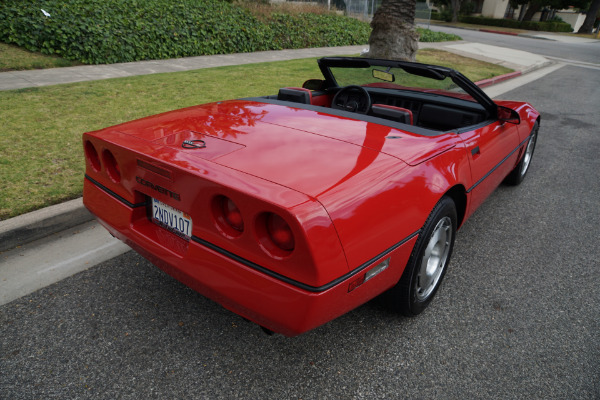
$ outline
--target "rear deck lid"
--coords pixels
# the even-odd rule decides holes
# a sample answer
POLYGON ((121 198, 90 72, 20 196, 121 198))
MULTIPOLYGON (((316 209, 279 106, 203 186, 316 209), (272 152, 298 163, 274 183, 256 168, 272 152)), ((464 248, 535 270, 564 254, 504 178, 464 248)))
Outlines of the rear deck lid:
POLYGON ((181 161, 189 162, 195 158, 207 160, 274 182, 315 197, 348 180, 361 176, 358 185, 388 174, 406 164, 415 165, 454 146, 456 135, 450 134, 433 137, 425 137, 370 122, 341 117, 315 111, 249 101, 236 100, 193 107, 151 117, 114 127, 118 131, 155 144, 179 150, 181 161))

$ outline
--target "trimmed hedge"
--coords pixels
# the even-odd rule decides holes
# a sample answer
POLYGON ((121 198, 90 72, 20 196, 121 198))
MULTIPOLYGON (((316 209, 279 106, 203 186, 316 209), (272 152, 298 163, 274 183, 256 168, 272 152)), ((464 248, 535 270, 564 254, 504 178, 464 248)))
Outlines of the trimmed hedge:
MULTIPOLYGON (((558 32, 572 32, 572 28, 570 24, 564 22, 554 21, 539 22, 529 21, 521 21, 509 19, 498 19, 485 17, 467 16, 459 16, 459 21, 465 23, 479 25, 502 27, 535 31, 558 32)), ((432 12, 431 17, 432 20, 449 21, 442 13, 432 12)))
POLYGON ((368 42, 371 29, 369 25, 356 19, 330 14, 310 14, 306 13, 297 15, 281 14, 272 14, 268 24, 269 31, 273 36, 271 49, 280 49, 337 46, 364 44, 368 42))
MULTIPOLYGON (((0 0, 0 41, 18 46, 25 49, 91 64, 126 62, 153 59, 162 59, 201 55, 224 54, 269 50, 367 44, 371 30, 369 24, 352 18, 333 14, 298 14, 292 15, 275 13, 265 20, 258 19, 243 8, 229 2, 216 0, 35 0, 0 0), (50 17, 44 16, 42 9, 49 13, 50 17)), ((458 36, 439 33, 419 29, 423 41, 459 40, 458 36)))
POLYGON ((430 31, 432 30, 416 27, 419 34, 419 42, 435 42, 450 41, 463 40, 460 36, 454 34, 450 34, 442 32, 430 31))
POLYGON ((0 41, 17 45, 31 51, 58 55, 64 58, 90 64, 124 62, 151 59, 161 59, 199 55, 222 54, 276 49, 318 46, 363 44, 367 42, 370 31, 368 24, 345 16, 304 14, 294 15, 274 15, 272 21, 262 22, 242 8, 224 1, 212 0, 39 0, 34 3, 27 0, 1 0, 0 5, 0 41), (50 12, 50 18, 45 17, 40 9, 50 12))
POLYGON ((268 34, 258 21, 239 8, 233 7, 228 3, 216 1, 122 0, 43 0, 34 2, 23 0, 3 0, 0 10, 0 41, 12 43, 31 51, 59 55, 64 58, 91 64, 123 62, 136 60, 170 58, 196 54, 213 54, 237 51, 251 51, 265 49, 261 45, 268 34), (41 8, 51 14, 50 18, 44 17, 41 8))

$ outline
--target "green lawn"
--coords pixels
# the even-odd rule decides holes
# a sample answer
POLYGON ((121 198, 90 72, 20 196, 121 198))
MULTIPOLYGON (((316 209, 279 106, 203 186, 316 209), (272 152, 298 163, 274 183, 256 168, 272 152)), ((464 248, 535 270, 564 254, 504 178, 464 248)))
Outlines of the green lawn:
MULTIPOLYGON (((160 74, 87 82, 0 92, 0 184, 0 220, 81 196, 83 180, 84 165, 81 137, 82 133, 153 114, 202 103, 220 100, 277 93, 280 87, 301 85, 305 79, 321 77, 314 58, 306 59, 206 69, 184 72, 160 74)), ((505 68, 435 50, 422 50, 417 57, 419 61, 447 65, 458 69, 473 80, 484 79, 511 71, 505 68)))
POLYGON ((79 63, 63 59, 59 57, 45 55, 24 50, 16 46, 0 43, 0 72, 14 70, 25 70, 51 68, 77 65, 81 64, 79 63))

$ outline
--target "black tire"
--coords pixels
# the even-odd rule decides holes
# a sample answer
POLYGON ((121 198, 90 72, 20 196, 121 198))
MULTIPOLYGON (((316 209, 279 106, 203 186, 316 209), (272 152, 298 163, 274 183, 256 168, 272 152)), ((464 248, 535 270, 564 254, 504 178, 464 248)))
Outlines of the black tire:
POLYGON ((446 272, 453 249, 457 226, 457 217, 456 206, 451 198, 444 196, 436 205, 429 216, 416 242, 407 265, 399 282, 385 294, 385 299, 388 305, 397 312, 410 317, 418 315, 429 305, 436 293, 446 272))
POLYGON ((524 153, 519 162, 511 172, 505 179, 504 182, 509 185, 515 186, 520 184, 524 179, 529 169, 534 152, 538 134, 539 128, 539 123, 536 121, 533 128, 528 142, 524 153))

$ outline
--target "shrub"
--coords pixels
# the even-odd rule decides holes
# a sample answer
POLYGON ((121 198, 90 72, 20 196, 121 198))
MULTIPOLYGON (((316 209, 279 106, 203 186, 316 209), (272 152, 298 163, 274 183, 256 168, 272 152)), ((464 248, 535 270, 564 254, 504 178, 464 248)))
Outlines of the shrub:
MULTIPOLYGON (((364 44, 368 42, 370 27, 368 23, 333 13, 276 13, 259 18, 237 3, 217 0, 38 0, 34 3, 30 0, 0 0, 0 41, 18 46, 34 52, 39 52, 89 64, 127 62, 131 61, 279 49, 364 44), (46 18, 41 9, 51 14, 46 18)), ((434 35, 421 33, 422 37, 428 41, 440 39, 434 35)))
POLYGON ((460 6, 460 15, 468 15, 472 14, 475 10, 477 5, 473 2, 469 1, 464 1, 460 6))
POLYGON ((461 37, 456 35, 442 32, 437 32, 429 30, 430 29, 416 28, 420 35, 419 42, 435 42, 448 41, 461 40, 461 37))
POLYGON ((442 14, 440 12, 432 11, 431 14, 431 20, 435 20, 442 21, 444 20, 442 14))
POLYGON ((283 14, 273 14, 268 20, 268 26, 273 36, 272 41, 274 49, 289 48, 318 47, 367 44, 371 29, 368 24, 355 19, 329 14, 320 15, 304 13, 295 15, 283 14))
POLYGON ((92 64, 178 57, 192 55, 266 50, 270 39, 268 29, 245 11, 228 3, 212 0, 183 0, 179 1, 155 0, 41 0, 35 8, 30 2, 22 0, 3 0, 0 10, 0 40, 34 51, 46 54, 57 54, 64 58, 92 64), (47 11, 51 16, 46 18, 40 9, 47 11))

